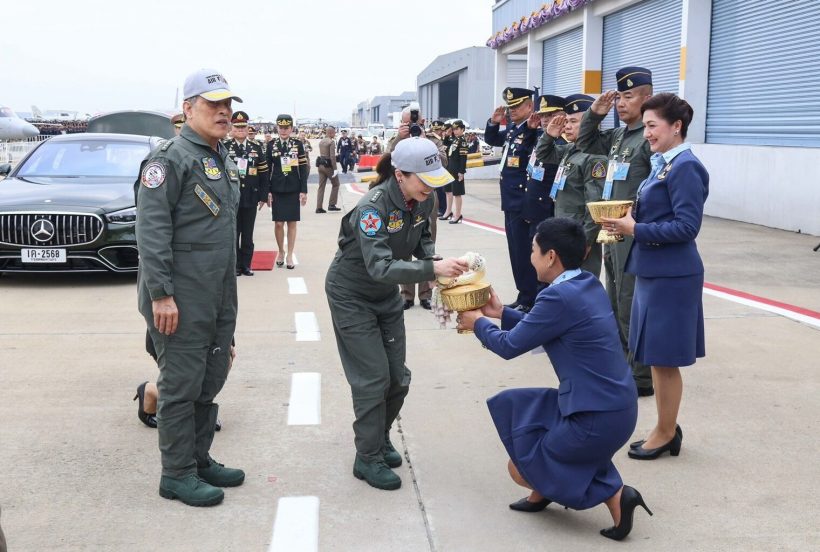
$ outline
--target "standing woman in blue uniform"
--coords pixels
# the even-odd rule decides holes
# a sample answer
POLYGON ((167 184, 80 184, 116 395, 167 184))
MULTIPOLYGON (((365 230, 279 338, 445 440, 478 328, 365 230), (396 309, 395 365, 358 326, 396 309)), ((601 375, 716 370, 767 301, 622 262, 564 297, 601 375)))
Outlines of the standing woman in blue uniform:
POLYGON ((695 241, 701 226, 705 201, 708 195, 709 174, 684 140, 694 112, 688 103, 670 92, 652 96, 642 106, 644 133, 652 151, 650 176, 639 186, 635 208, 622 219, 605 219, 604 228, 611 232, 634 237, 625 270, 636 276, 628 346, 638 361, 651 366, 658 416, 656 425, 646 439, 631 443, 629 457, 652 461, 667 451, 675 457, 679 454, 683 434, 677 422, 682 393, 682 379, 679 367, 693 365, 697 359, 705 356, 704 326, 702 300, 704 269, 695 241))
POLYGON ((540 281, 549 285, 540 292, 533 307, 528 314, 503 306, 495 293, 485 308, 459 314, 459 328, 473 329, 484 346, 505 359, 512 359, 540 346, 544 348, 559 380, 558 388, 535 388, 506 390, 488 400, 488 406, 500 437, 509 455, 508 471, 515 482, 532 490, 530 495, 509 506, 515 511, 538 512, 552 502, 581 511, 605 502, 613 518, 614 526, 600 532, 606 537, 621 541, 630 532, 635 508, 639 505, 647 508, 639 492, 624 484, 611 458, 627 441, 634 430, 637 418, 637 392, 622 350, 618 327, 605 290, 596 276, 580 269, 586 250, 586 235, 580 223, 569 218, 550 218, 540 223, 532 243, 531 261, 540 281), (501 318, 501 329, 484 317, 501 318))

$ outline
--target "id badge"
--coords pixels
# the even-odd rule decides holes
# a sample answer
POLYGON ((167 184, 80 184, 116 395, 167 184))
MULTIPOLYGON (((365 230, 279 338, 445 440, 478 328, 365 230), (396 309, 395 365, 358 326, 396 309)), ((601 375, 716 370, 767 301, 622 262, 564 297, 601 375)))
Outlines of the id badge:
POLYGON ((291 170, 291 158, 288 156, 282 156, 281 159, 281 165, 283 173, 288 174, 291 170))
POLYGON ((250 167, 248 170, 248 175, 253 176, 257 175, 257 168, 254 167, 250 167))
POLYGON ((236 160, 236 162, 240 176, 245 176, 247 172, 248 163, 247 159, 243 158, 240 158, 236 160))
POLYGON ((507 167, 512 168, 519 168, 520 164, 520 160, 519 157, 514 155, 515 156, 508 157, 507 160, 507 167))
POLYGON ((558 169, 555 176, 553 184, 557 185, 560 183, 561 179, 562 178, 565 171, 565 165, 561 164, 558 169))
POLYGON ((562 190, 564 189, 567 178, 567 173, 565 170, 558 182, 558 190, 562 190))
POLYGON ((535 180, 539 181, 543 181, 545 173, 545 168, 543 167, 533 167, 531 177, 535 180))
MULTIPOLYGON (((536 153, 534 150, 528 160, 527 171, 528 175, 534 178, 533 174, 536 168, 535 166, 536 162, 536 153)), ((536 180, 543 180, 543 170, 542 172, 542 177, 536 180)))
POLYGON ((630 163, 622 162, 615 162, 615 167, 613 176, 612 180, 626 180, 628 173, 630 163))
POLYGON ((557 193, 559 190, 559 181, 554 181, 550 191, 550 198, 554 200, 556 199, 557 193))

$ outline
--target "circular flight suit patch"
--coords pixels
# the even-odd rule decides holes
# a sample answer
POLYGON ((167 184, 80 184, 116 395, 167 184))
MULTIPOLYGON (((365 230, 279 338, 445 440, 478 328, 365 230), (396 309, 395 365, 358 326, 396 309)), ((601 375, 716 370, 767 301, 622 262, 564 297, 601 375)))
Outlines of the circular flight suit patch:
POLYGON ((373 209, 367 209, 362 212, 359 224, 361 230, 366 236, 373 237, 382 226, 382 220, 377 210, 373 209))
POLYGON ((166 176, 166 171, 164 166, 158 162, 150 162, 143 170, 141 176, 141 183, 146 187, 150 189, 158 188, 160 186, 164 183, 166 176))

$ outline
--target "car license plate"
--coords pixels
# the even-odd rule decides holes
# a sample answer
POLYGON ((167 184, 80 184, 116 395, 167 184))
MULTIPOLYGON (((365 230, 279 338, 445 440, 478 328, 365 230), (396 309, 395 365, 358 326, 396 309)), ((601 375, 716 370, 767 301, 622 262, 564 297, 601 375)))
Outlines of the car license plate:
POLYGON ((24 263, 66 263, 66 249, 21 249, 21 261, 24 263))

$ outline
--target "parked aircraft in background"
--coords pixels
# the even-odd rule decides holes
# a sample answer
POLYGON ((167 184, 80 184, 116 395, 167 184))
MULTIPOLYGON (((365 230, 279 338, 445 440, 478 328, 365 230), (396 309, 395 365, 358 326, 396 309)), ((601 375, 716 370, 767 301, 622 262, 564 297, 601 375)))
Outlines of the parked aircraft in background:
POLYGON ((35 126, 18 117, 14 111, 7 107, 0 106, 0 140, 24 140, 38 135, 39 131, 35 126))

